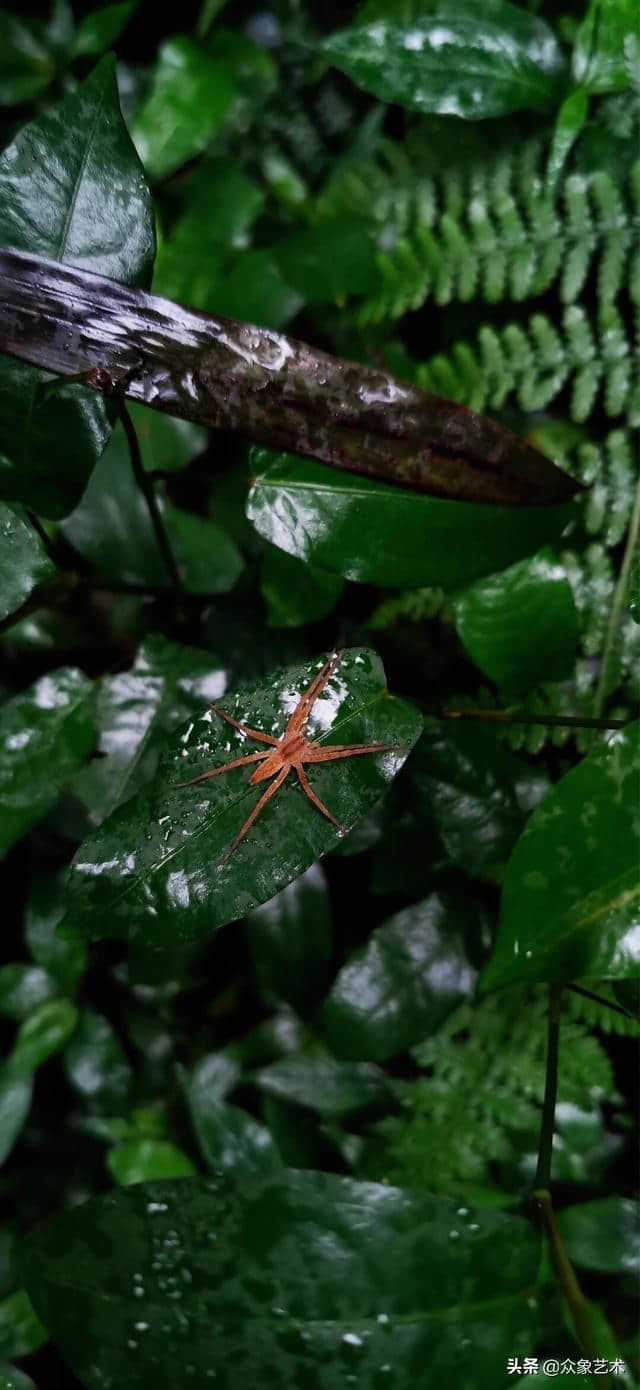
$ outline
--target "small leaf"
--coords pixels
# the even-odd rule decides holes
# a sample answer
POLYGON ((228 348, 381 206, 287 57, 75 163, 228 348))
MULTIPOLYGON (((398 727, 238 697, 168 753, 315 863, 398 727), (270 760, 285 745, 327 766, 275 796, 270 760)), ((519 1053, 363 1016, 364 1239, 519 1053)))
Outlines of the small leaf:
POLYGON ((325 984, 332 949, 328 893, 325 876, 319 866, 314 865, 268 901, 257 908, 247 917, 246 927, 252 960, 262 989, 269 998, 287 1001, 302 1013, 316 1002, 325 984))
POLYGON ((129 400, 127 407, 136 431, 144 468, 148 471, 171 472, 178 471, 206 449, 207 442, 207 431, 190 421, 174 418, 129 400))
POLYGON ((31 1105, 33 1082, 31 1075, 15 1075, 9 1064, 5 1063, 0 1069, 0 1165, 4 1163, 11 1151, 24 1125, 31 1105))
POLYGON ((380 100, 399 103, 411 110, 475 119, 501 115, 525 108, 544 109, 556 101, 564 66, 562 51, 549 25, 523 8, 503 0, 486 0, 481 12, 468 0, 438 0, 431 11, 406 23, 395 17, 358 25, 331 35, 322 45, 331 62, 380 100))
POLYGON ((370 219, 356 215, 347 216, 344 212, 339 216, 321 219, 313 225, 296 231, 275 245, 274 254, 286 282, 296 290, 307 304, 313 305, 338 302, 347 297, 371 293, 378 287, 379 273, 376 263, 377 248, 374 235, 375 226, 370 219))
POLYGON ((640 1205, 635 1201, 614 1196, 604 1198, 567 1207, 557 1215, 557 1223, 570 1260, 579 1267, 614 1274, 640 1272, 640 1205))
POLYGON ((143 1138, 129 1139, 112 1149, 107 1156, 107 1166, 113 1178, 119 1185, 124 1186, 162 1179, 182 1179, 192 1177, 196 1172, 195 1166, 185 1152, 169 1141, 143 1138))
POLYGON ((0 824, 0 853, 5 851, 43 817, 55 803, 59 790, 83 764, 93 745, 94 737, 90 707, 91 683, 78 669, 62 667, 40 678, 35 685, 0 706, 0 786, 2 790, 3 812, 0 824))
POLYGON ((15 1076, 28 1076, 63 1047, 75 1028, 78 1017, 77 1009, 69 1000, 61 999, 45 1002, 27 1018, 20 1029, 8 1063, 15 1076))
MULTIPOLYGON (((148 284, 155 248, 153 214, 148 190, 120 112, 113 57, 107 55, 84 82, 58 106, 24 127, 0 156, 0 242, 97 272, 127 283, 148 284)), ((105 397, 80 385, 63 383, 42 391, 45 373, 4 357, 0 363, 0 490, 5 499, 23 501, 43 515, 58 518, 65 515, 80 497, 91 469, 110 435, 105 397)))
POLYGON ((577 31, 572 60, 574 79, 592 93, 600 93, 624 90, 631 85, 632 63, 638 63, 640 36, 640 25, 635 0, 591 0, 586 14, 577 31))
POLYGON ((635 977, 638 973, 638 930, 640 891, 637 870, 637 785, 640 768, 639 723, 612 735, 562 778, 534 812, 509 861, 504 882, 501 923, 493 954, 481 980, 484 989, 524 981, 563 981, 590 977, 599 979, 635 977))
POLYGON ((0 1390, 38 1390, 34 1382, 26 1373, 17 1367, 6 1364, 0 1365, 0 1390))
POLYGON ((172 1390, 185 1382, 185 1358, 194 1366, 194 1383, 207 1384, 207 1371, 238 1385, 256 1387, 266 1383, 341 1386, 354 1374, 363 1390, 374 1390, 387 1375, 380 1367, 390 1365, 396 1385, 451 1383, 477 1390, 496 1383, 496 1366, 506 1367, 507 1355, 527 1355, 533 1342, 536 1313, 528 1305, 539 1262, 540 1238, 527 1220, 504 1212, 460 1208, 456 1201, 323 1173, 286 1171, 263 1177, 155 1183, 99 1196, 79 1207, 60 1211, 24 1242, 22 1262, 26 1286, 64 1356, 88 1390, 126 1384, 127 1390, 172 1390), (137 1283, 139 1293, 133 1308, 131 1290, 137 1283))
POLYGON ((474 582, 470 587, 452 597, 451 606, 459 637, 478 668, 500 687, 507 699, 534 688, 541 680, 554 681, 570 675, 573 669, 579 633, 578 618, 571 587, 565 570, 552 551, 545 549, 502 572, 474 582))
POLYGON ((281 1160, 268 1129, 259 1123, 243 1109, 227 1103, 221 1098, 219 1079, 209 1068, 206 1073, 200 1064, 193 1074, 182 1078, 182 1085, 195 1135, 205 1162, 211 1170, 217 1173, 225 1172, 234 1175, 240 1172, 257 1173, 269 1171, 281 1165, 281 1160))
POLYGON ((213 60, 185 35, 166 40, 160 47, 149 94, 136 118, 133 133, 135 143, 146 170, 154 178, 165 176, 206 148, 230 109, 234 95, 234 88, 226 66, 213 60))
MULTIPOLYGON (((231 160, 208 159, 192 173, 187 188, 187 194, 182 214, 172 226, 160 246, 154 274, 153 291, 207 312, 215 312, 217 286, 239 252, 244 262, 251 227, 264 205, 264 192, 231 160), (206 257, 202 254, 203 243, 208 247, 206 257)), ((148 417, 158 418, 157 412, 146 410, 148 417)))
POLYGON ((55 59, 50 47, 46 42, 45 28, 33 20, 27 22, 5 10, 0 10, 0 107, 29 102, 49 85, 55 75, 55 59))
POLYGON ((0 967, 0 1015, 17 1020, 21 1020, 57 993, 56 982, 40 967, 19 963, 10 963, 0 967))
POLYGON ((80 1013, 75 1031, 64 1051, 64 1068, 69 1081, 74 1088, 92 1108, 103 1114, 116 1115, 123 1113, 127 1106, 132 1086, 133 1074, 114 1029, 104 1016, 89 1008, 84 1008, 80 1013))
POLYGON ((515 507, 488 506, 442 499, 344 473, 292 455, 252 449, 254 479, 247 503, 247 515, 261 536, 290 555, 354 581, 392 587, 420 587, 430 585, 453 588, 479 576, 497 571, 561 535, 571 515, 571 506, 515 507))
POLYGON ((368 1109, 388 1101, 390 1093, 389 1082, 383 1071, 370 1063, 338 1061, 329 1054, 319 1051, 285 1057, 254 1073, 253 1080, 266 1093, 279 1099, 316 1110, 323 1115, 337 1116, 368 1109))
POLYGON ((25 939, 32 957, 65 991, 73 992, 87 965, 87 952, 83 942, 57 935, 57 927, 64 919, 64 873, 47 876, 34 876, 31 881, 30 893, 26 910, 25 939))
MULTIPOLYGON (((172 737, 155 782, 113 813, 77 853, 71 869, 69 910, 86 936, 129 934, 135 939, 157 945, 195 941, 270 898, 336 843, 340 832, 320 814, 290 777, 230 858, 223 858, 259 797, 241 768, 187 788, 174 785, 247 753, 250 741, 209 710, 172 737)), ((352 649, 342 654, 340 666, 313 708, 308 724, 309 738, 352 743, 390 742, 392 749, 382 754, 342 759, 311 770, 316 793, 347 828, 367 811, 402 765, 421 728, 421 718, 412 706, 387 695, 381 662, 372 651, 352 649)), ((250 727, 280 736, 296 703, 323 663, 314 662, 275 673, 268 680, 246 685, 235 698, 225 697, 219 707, 250 727)))
POLYGON ((380 1061, 399 1054, 435 1030, 452 1009, 473 991, 476 973, 467 955, 467 942, 473 942, 473 930, 477 925, 473 911, 446 895, 437 893, 397 914, 374 931, 365 946, 353 954, 336 978, 324 1007, 323 1016, 329 1044, 339 1057, 380 1061))
POLYGON ((32 1354, 48 1339, 48 1335, 35 1313, 28 1295, 24 1289, 20 1289, 0 1303, 0 1355, 1 1359, 18 1358, 32 1354))
POLYGON ((4 618, 22 606, 35 590, 57 571, 35 529, 20 512, 0 503, 0 620, 4 618))
POLYGON ((274 546, 268 546, 263 559, 261 575, 261 590, 267 605, 268 624, 274 627, 298 627, 319 620, 332 610, 341 596, 344 585, 340 577, 300 561, 274 546))
POLYGON ((138 0, 120 0, 120 3, 107 4, 82 16, 77 28, 73 45, 73 57, 97 56, 113 45, 132 17, 138 6, 138 0))

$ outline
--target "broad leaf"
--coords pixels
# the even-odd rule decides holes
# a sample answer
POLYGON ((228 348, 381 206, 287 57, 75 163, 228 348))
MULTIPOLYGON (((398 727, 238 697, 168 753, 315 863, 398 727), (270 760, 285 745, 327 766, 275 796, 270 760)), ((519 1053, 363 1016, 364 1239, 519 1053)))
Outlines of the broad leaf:
POLYGON ((558 1214, 557 1219, 560 1232, 570 1258, 579 1267, 613 1274, 626 1273, 638 1274, 640 1270, 640 1206, 637 1201, 614 1196, 604 1198, 567 1207, 558 1214))
POLYGON ((509 698, 536 687, 541 680, 554 681, 570 675, 574 664, 579 632, 577 611, 566 571, 551 551, 546 549, 502 572, 480 580, 452 598, 451 605, 458 634, 474 662, 509 698))
POLYGON ((206 449, 207 442, 207 431, 192 422, 171 417, 134 402, 128 402, 127 408, 136 430, 143 465, 147 471, 170 472, 178 471, 206 449))
POLYGON ((326 879, 319 866, 313 864, 306 872, 294 880, 278 894, 252 912, 246 921, 249 948, 261 988, 268 998, 287 1001, 303 1013, 317 1000, 325 984, 332 950, 329 900, 326 879))
POLYGON ((53 875, 34 875, 26 908, 25 923, 25 940, 33 959, 67 992, 73 992, 87 965, 87 952, 83 942, 57 935, 57 928, 64 916, 64 872, 53 875))
POLYGON ((517 507, 488 506, 442 499, 344 473, 292 455, 252 449, 254 477, 246 512, 258 532, 275 546, 309 563, 359 582, 393 587, 436 586, 450 588, 503 568, 561 534, 571 514, 571 506, 517 507))
POLYGON ((20 963, 8 963, 0 968, 0 1015, 20 1021, 28 1016, 31 1012, 50 999, 58 992, 56 983, 46 971, 37 966, 20 963))
POLYGON ((92 683, 77 669, 62 667, 43 677, 28 689, 0 706, 0 784, 3 809, 0 821, 0 854, 6 850, 44 816, 55 803, 59 789, 79 770, 93 746, 94 736, 91 708, 92 683))
POLYGON ((163 1179, 181 1179, 193 1177, 197 1171, 188 1154, 169 1141, 141 1137, 126 1140, 111 1150, 107 1157, 107 1166, 114 1180, 121 1186, 125 1186, 163 1179))
POLYGON ((556 100, 564 67, 562 50, 548 25, 521 7, 503 0, 486 0, 480 11, 470 0, 439 0, 430 10, 407 23, 394 16, 368 24, 360 24, 332 35, 322 46, 330 61, 366 90, 382 100, 397 103, 412 110, 473 119, 501 115, 524 108, 545 109, 556 100))
POLYGON ((639 724, 613 735, 564 776, 534 812, 509 861, 504 884, 501 923, 493 954, 481 981, 486 989, 514 982, 635 977, 640 971, 640 883, 638 878, 637 789, 640 769, 639 724))
MULTIPOLYGON (((22 129, 0 157, 0 244, 31 251, 130 283, 149 284, 155 246, 153 217, 150 196, 120 112, 113 57, 107 55, 84 83, 58 106, 22 129)), ((7 358, 0 361, 0 491, 6 499, 23 501, 48 517, 63 517, 75 503, 111 432, 104 397, 79 385, 59 384, 42 389, 45 373, 7 358)))
POLYGON ((634 68, 637 74, 640 58, 640 20, 635 0, 591 0, 586 15, 577 31, 572 62, 574 79, 592 93, 599 93, 623 90, 632 84, 634 68))
POLYGON ((402 911, 374 931, 367 943, 343 966, 329 994, 322 1014, 330 1046, 340 1057, 384 1060, 405 1050, 435 1030, 451 1010, 473 991, 477 971, 469 961, 468 944, 477 955, 477 945, 473 939, 477 924, 472 910, 448 895, 433 893, 429 898, 402 911))
POLYGON ((333 1117, 349 1114, 379 1106, 389 1101, 391 1090, 387 1077, 381 1069, 369 1063, 339 1061, 326 1052, 317 1048, 312 1051, 284 1057, 253 1074, 253 1080, 266 1094, 287 1102, 317 1110, 320 1114, 333 1117))
POLYGON ((182 1085, 193 1129, 206 1165, 214 1172, 236 1175, 240 1172, 257 1173, 269 1171, 281 1165, 281 1160, 268 1129, 257 1121, 245 1110, 226 1102, 221 1096, 220 1074, 216 1075, 210 1065, 206 1070, 200 1065, 195 1068, 191 1076, 183 1075, 182 1085))
POLYGON ((247 177, 232 160, 207 160, 192 175, 188 184, 184 210, 161 243, 155 268, 153 286, 155 292, 208 312, 215 312, 217 286, 229 262, 241 251, 243 262, 251 227, 264 205, 264 195, 258 185, 247 177), (203 243, 207 249, 203 256, 203 243))
POLYGON ((110 1115, 122 1114, 129 1100, 132 1084, 132 1071, 115 1031, 103 1015, 90 1008, 84 1008, 80 1013, 76 1028, 64 1052, 64 1066, 68 1080, 79 1095, 96 1111, 110 1115))
POLYGON ((24 20, 4 9, 0 13, 0 106, 9 106, 29 101, 49 85, 55 75, 55 58, 47 41, 44 26, 33 20, 24 20))
MULTIPOLYGON (((309 802, 290 776, 230 858, 223 858, 259 798, 242 768, 189 787, 174 786, 212 768, 256 750, 256 744, 208 710, 171 738, 155 782, 117 810, 79 850, 72 865, 69 905, 73 921, 87 937, 126 934, 152 945, 194 941, 270 898, 335 844, 340 832, 309 802)), ((387 695, 380 661, 372 651, 352 649, 343 654, 341 665, 313 709, 307 726, 310 737, 323 742, 392 744, 390 752, 343 759, 312 769, 311 776, 316 792, 343 826, 349 828, 370 807, 402 765, 421 728, 421 719, 414 707, 387 695)), ((322 663, 316 662, 284 670, 221 701, 219 706, 241 722, 277 736, 322 663)))
POLYGON ((20 1358, 36 1351, 47 1339, 47 1333, 37 1317, 30 1300, 24 1289, 19 1289, 0 1303, 0 1358, 20 1358))
POLYGON ((32 1073, 63 1047, 75 1029, 78 1017, 77 1009, 68 999, 58 999, 45 1002, 26 1019, 21 1026, 7 1064, 15 1076, 26 1076, 32 1073))
POLYGON ((7 1062, 0 1069, 0 1166, 4 1163, 11 1151, 23 1127, 30 1109, 33 1089, 33 1082, 31 1074, 21 1075, 15 1074, 7 1062))
POLYGON ((0 1365, 0 1390, 37 1390, 34 1381, 21 1369, 9 1364, 4 1363, 0 1365))
POLYGON ((148 173, 155 178, 166 175, 203 150, 215 134, 230 108, 234 94, 234 88, 226 66, 211 59, 205 51, 184 35, 166 40, 160 48, 149 94, 135 121, 133 133, 138 151, 148 173))
POLYGON ((355 215, 347 216, 344 212, 338 217, 321 219, 312 226, 295 232, 274 246, 274 254, 287 283, 300 293, 306 303, 314 305, 336 302, 349 296, 364 295, 376 289, 379 277, 376 259, 375 225, 370 219, 355 215))
POLYGON ((83 15, 77 27, 73 45, 74 57, 97 56, 113 45, 137 9, 139 0, 119 0, 119 3, 108 4, 83 15))
POLYGON ((420 1377, 425 1384, 456 1383, 474 1390, 496 1385, 496 1367, 506 1367, 506 1356, 530 1352, 535 1314, 529 1305, 539 1258, 539 1236, 524 1219, 506 1213, 458 1208, 455 1201, 321 1173, 291 1171, 269 1177, 156 1183, 95 1198, 83 1206, 60 1212, 25 1241, 22 1263, 26 1286, 52 1337, 88 1390, 141 1390, 152 1382, 157 1390, 173 1390, 190 1379, 205 1386, 212 1371, 218 1384, 259 1386, 271 1379, 284 1388, 302 1384, 322 1390, 339 1390, 352 1375, 363 1390, 373 1390, 389 1377, 402 1387, 420 1377))
POLYGON ((34 528, 20 512, 0 503, 0 621, 20 607, 35 590, 55 573, 55 567, 48 555, 43 543, 34 528))
POLYGON ((299 560, 274 546, 268 546, 263 559, 261 574, 261 590, 267 606, 268 624, 274 627, 298 627, 321 619, 333 609, 341 596, 344 586, 341 577, 299 560))

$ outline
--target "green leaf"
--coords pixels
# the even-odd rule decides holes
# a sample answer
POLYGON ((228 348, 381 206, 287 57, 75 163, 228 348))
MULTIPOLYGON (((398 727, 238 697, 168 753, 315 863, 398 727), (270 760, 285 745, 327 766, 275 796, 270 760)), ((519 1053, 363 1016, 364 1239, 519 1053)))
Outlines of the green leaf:
POLYGON ((399 1054, 435 1030, 451 1010, 473 991, 476 975, 466 950, 477 924, 473 910, 445 894, 435 893, 395 915, 374 931, 365 946, 353 954, 338 975, 325 1004, 323 1016, 329 1044, 339 1057, 380 1061, 399 1054))
MULTIPOLYGON (((0 243, 64 261, 127 283, 148 284, 156 245, 150 196, 120 112, 113 57, 107 55, 86 80, 58 106, 24 127, 0 157, 0 243)), ((111 431, 104 396, 76 384, 60 384, 42 391, 43 372, 9 359, 0 360, 0 493, 9 500, 23 501, 47 517, 63 517, 78 499, 111 431)))
POLYGON ((0 1015, 20 1021, 29 1015, 33 1010, 56 994, 57 990, 56 982, 41 967, 19 963, 8 963, 0 968, 0 1015))
POLYGON ((4 1163, 19 1136, 28 1115, 32 1100, 33 1082, 31 1075, 20 1076, 15 1075, 9 1064, 5 1063, 0 1069, 0 1165, 4 1163))
POLYGON ((326 880, 320 866, 312 865, 308 870, 271 899, 257 908, 247 917, 246 928, 251 956, 261 988, 268 998, 287 1001, 303 1014, 316 1001, 325 986, 332 949, 329 900, 326 880))
POLYGON ((15 1231, 8 1226, 2 1226, 0 1230, 0 1298, 13 1291, 17 1281, 17 1275, 14 1267, 15 1263, 16 1241, 15 1231))
POLYGON ((260 535, 284 551, 314 565, 354 581, 392 587, 420 587, 434 584, 448 589, 506 566, 561 534, 571 515, 571 505, 507 508, 440 499, 352 475, 292 455, 252 449, 253 480, 246 513, 260 535))
POLYGON ((205 450, 208 438, 206 430, 190 421, 174 418, 135 402, 127 402, 127 409, 135 427, 144 468, 148 471, 171 472, 178 471, 205 450))
POLYGON ((333 1117, 368 1109, 388 1102, 390 1094, 389 1082, 381 1069, 369 1063, 340 1061, 319 1049, 312 1052, 283 1057, 253 1074, 253 1080, 266 1094, 294 1104, 316 1110, 321 1114, 333 1117))
POLYGON ((523 8, 502 0, 487 0, 480 11, 468 0, 439 0, 427 14, 420 14, 408 24, 394 17, 346 29, 330 36, 322 45, 331 62, 378 99, 399 104, 411 110, 474 119, 496 116, 525 108, 544 109, 556 101, 564 68, 563 53, 549 25, 523 8))
POLYGON ((137 116, 133 130, 133 138, 147 172, 154 178, 165 176, 206 148, 230 109, 234 95, 234 88, 226 66, 213 60, 185 35, 166 40, 160 47, 149 94, 137 116))
MULTIPOLYGON (((109 581, 171 587, 171 580, 158 545, 146 501, 135 481, 123 428, 119 424, 107 449, 93 472, 80 503, 62 525, 63 534, 79 552, 96 567, 100 578, 109 581)), ((164 519, 170 543, 187 590, 191 592, 227 592, 236 582, 243 568, 243 561, 233 541, 213 523, 165 503, 159 497, 159 506, 164 519)))
POLYGON ((504 571, 480 580, 452 598, 451 605, 458 635, 477 667, 499 687, 507 699, 536 687, 541 680, 554 681, 570 675, 573 669, 579 633, 578 618, 572 590, 564 568, 551 550, 545 549, 504 571))
POLYGON ((74 792, 86 805, 91 823, 96 826, 117 806, 129 798, 153 777, 167 736, 190 716, 201 714, 203 707, 223 694, 226 686, 226 674, 207 653, 199 649, 170 642, 161 635, 151 635, 140 648, 131 670, 102 680, 98 688, 95 713, 99 749, 105 756, 83 769, 74 781, 74 792))
POLYGON ((221 1084, 220 1068, 210 1064, 215 1059, 207 1058, 203 1067, 202 1063, 198 1064, 191 1075, 183 1074, 182 1087, 194 1132, 206 1164, 213 1172, 234 1174, 267 1172, 281 1165, 281 1160, 268 1129, 257 1121, 246 1111, 221 1099, 227 1084, 221 1084))
POLYGON ((48 1339, 48 1335, 35 1313, 28 1295, 24 1289, 20 1289, 0 1303, 0 1355, 1 1359, 18 1358, 34 1353, 48 1339))
POLYGON ((28 1016, 20 1028, 8 1064, 15 1076, 26 1076, 32 1073, 63 1047, 75 1029, 79 1012, 69 1000, 59 999, 46 1002, 28 1016))
MULTIPOLYGON (((230 258, 242 254, 243 264, 251 227, 263 207, 265 194, 232 160, 207 160, 193 174, 187 186, 187 197, 184 210, 161 243, 154 273, 153 291, 211 313, 215 311, 217 290, 230 258)), ((164 418, 154 411, 145 411, 152 418, 164 418)))
POLYGON ((30 1376, 20 1369, 7 1364, 2 1364, 0 1367, 0 1390, 38 1390, 30 1376))
POLYGON ((307 304, 315 305, 341 301, 344 297, 372 293, 378 286, 379 272, 376 262, 377 249, 375 237, 376 228, 370 219, 356 215, 349 216, 342 213, 337 217, 320 219, 315 225, 298 230, 274 246, 274 254, 287 283, 297 290, 307 304))
POLYGON ((302 306, 303 300, 296 290, 287 283, 272 251, 260 248, 248 250, 227 270, 221 271, 211 290, 209 308, 213 313, 254 323, 276 330, 286 325, 295 315, 302 306))
POLYGON ((163 1179, 182 1179, 194 1177, 196 1171, 195 1166, 185 1152, 169 1141, 144 1138, 132 1138, 116 1146, 107 1154, 107 1166, 113 1178, 119 1185, 124 1186, 163 1179))
MULTIPOLYGON (((86 936, 127 934, 153 945, 192 942, 270 898, 335 844, 340 832, 325 819, 289 779, 229 860, 222 858, 259 798, 241 769, 188 788, 175 785, 247 752, 248 740, 209 710, 172 737, 155 783, 118 809, 78 851, 71 869, 70 912, 86 936)), ((381 663, 372 651, 352 649, 343 654, 340 667, 314 706, 307 726, 311 738, 353 743, 388 742, 394 746, 388 753, 335 761, 311 772, 316 793, 346 828, 364 815, 402 765, 421 728, 421 719, 414 707, 387 695, 381 663)), ((319 670, 320 661, 276 672, 269 680, 246 685, 238 695, 223 699, 219 706, 248 726, 280 735, 299 697, 319 670)))
POLYGON ((87 952, 83 942, 57 935, 56 929, 64 917, 64 883, 66 874, 60 873, 53 875, 33 875, 26 909, 25 926, 25 939, 32 957, 65 991, 73 992, 87 967, 87 952))
POLYGON ((89 1008, 83 1008, 79 1015, 76 1028, 64 1052, 64 1068, 70 1084, 92 1108, 102 1114, 115 1115, 123 1113, 129 1101, 133 1078, 133 1074, 117 1035, 108 1020, 101 1014, 89 1008))
POLYGON ((340 577, 304 563, 274 546, 268 546, 263 557, 261 576, 261 590, 267 605, 268 622, 271 627, 298 627, 319 620, 332 610, 342 594, 344 585, 340 577))
POLYGON ((635 0, 591 0, 586 15, 577 31, 572 61, 574 79, 592 93, 600 93, 624 90, 631 85, 633 66, 637 68, 640 51, 640 20, 635 0))
POLYGON ((90 704, 92 692, 91 682, 77 669, 62 667, 40 678, 35 684, 0 707, 0 787, 2 791, 3 812, 0 822, 0 853, 4 852, 44 816, 55 803, 59 790, 83 764, 93 745, 94 735, 90 704))
POLYGON ((30 101, 49 85, 55 75, 55 58, 47 42, 44 27, 36 21, 26 23, 16 15, 0 9, 0 106, 9 106, 30 101))
POLYGON ((456 1201, 328 1174, 290 1171, 268 1177, 157 1183, 96 1197, 81 1207, 60 1212, 26 1240, 22 1260, 26 1285, 62 1354, 89 1390, 110 1384, 138 1390, 153 1383, 157 1390, 171 1390, 185 1382, 185 1364, 193 1365, 194 1383, 207 1384, 207 1372, 234 1385, 315 1385, 337 1390, 354 1374, 362 1390, 373 1390, 389 1375, 380 1369, 388 1364, 398 1387, 412 1384, 418 1371, 424 1385, 448 1382, 477 1390, 496 1383, 496 1367, 506 1367, 507 1356, 530 1351, 534 1314, 528 1305, 539 1259, 540 1238, 525 1219, 501 1212, 458 1208, 456 1201), (136 1282, 141 1292, 132 1305, 131 1290, 136 1282))
POLYGON ((99 9, 94 10, 82 16, 77 28, 73 45, 73 57, 97 56, 113 45, 132 17, 138 7, 138 0, 122 0, 121 3, 108 4, 99 9))
POLYGON ((612 1274, 640 1272, 640 1205, 635 1201, 614 1196, 566 1207, 556 1216, 558 1226, 571 1261, 579 1267, 612 1274))
POLYGON ((40 585, 52 577, 56 569, 35 529, 20 512, 0 503, 0 619, 3 619, 20 607, 40 585))
POLYGON ((623 978, 637 976, 640 887, 637 871, 637 785, 640 768, 639 723, 613 735, 564 776, 534 812, 508 863, 504 884, 500 928, 492 956, 480 983, 486 988, 531 980, 556 981, 586 978, 623 978))

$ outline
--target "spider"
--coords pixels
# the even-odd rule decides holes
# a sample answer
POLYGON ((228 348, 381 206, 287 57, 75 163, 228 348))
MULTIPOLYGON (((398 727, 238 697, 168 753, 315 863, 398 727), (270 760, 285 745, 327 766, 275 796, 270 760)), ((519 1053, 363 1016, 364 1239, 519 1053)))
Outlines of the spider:
POLYGON ((235 851, 264 807, 284 782, 291 768, 295 770, 306 796, 327 819, 344 834, 345 830, 313 791, 303 767, 303 763, 321 763, 356 755, 389 751, 394 745, 383 743, 377 744, 333 745, 325 747, 307 738, 304 729, 314 704, 339 664, 342 654, 336 651, 329 658, 304 692, 279 739, 245 726, 216 706, 211 707, 218 715, 246 735, 271 746, 270 751, 260 751, 238 758, 186 781, 174 785, 179 788, 190 786, 242 766, 257 762, 262 763, 249 777, 249 785, 255 785, 270 778, 275 778, 261 796, 229 848, 224 853, 221 863, 226 862, 235 851))

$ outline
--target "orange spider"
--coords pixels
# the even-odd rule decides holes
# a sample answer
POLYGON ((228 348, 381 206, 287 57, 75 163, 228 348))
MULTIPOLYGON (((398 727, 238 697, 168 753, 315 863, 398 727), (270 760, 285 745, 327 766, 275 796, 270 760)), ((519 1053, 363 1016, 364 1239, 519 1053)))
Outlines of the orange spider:
POLYGON ((340 662, 341 652, 332 654, 302 695, 281 737, 277 739, 260 731, 248 728, 214 705, 210 707, 222 718, 249 737, 272 746, 273 751, 256 752, 236 759, 174 786, 186 787, 254 762, 262 762, 248 780, 251 786, 274 776, 274 780, 262 795, 229 848, 222 857, 222 864, 232 855, 266 804, 283 783, 291 768, 295 769, 304 791, 314 806, 341 831, 345 830, 317 796, 311 787, 303 767, 303 763, 320 763, 356 755, 389 751, 395 745, 383 744, 335 745, 324 747, 306 737, 304 727, 314 704, 340 662))

